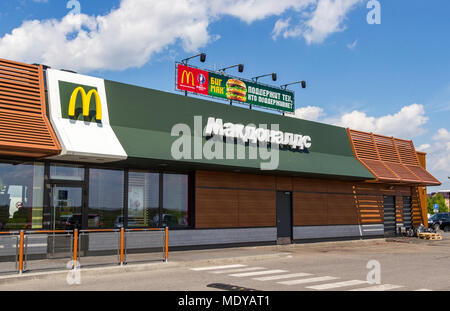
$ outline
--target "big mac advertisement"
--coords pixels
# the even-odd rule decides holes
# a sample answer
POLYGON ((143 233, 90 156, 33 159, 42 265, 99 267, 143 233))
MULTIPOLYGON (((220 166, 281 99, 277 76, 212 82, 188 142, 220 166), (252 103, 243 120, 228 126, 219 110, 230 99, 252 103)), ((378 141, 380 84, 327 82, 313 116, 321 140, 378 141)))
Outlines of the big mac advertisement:
POLYGON ((244 79, 234 78, 216 73, 178 64, 177 67, 177 90, 186 91, 198 94, 211 96, 217 98, 234 101, 277 110, 290 112, 294 112, 294 93, 289 91, 284 90, 257 83, 244 79))

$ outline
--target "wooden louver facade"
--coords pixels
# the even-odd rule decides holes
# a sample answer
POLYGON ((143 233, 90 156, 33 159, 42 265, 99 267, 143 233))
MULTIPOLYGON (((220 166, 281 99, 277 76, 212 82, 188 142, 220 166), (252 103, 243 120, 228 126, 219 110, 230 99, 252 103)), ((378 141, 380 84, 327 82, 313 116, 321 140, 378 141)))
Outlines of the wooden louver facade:
POLYGON ((420 185, 430 185, 428 186, 440 185, 440 182, 425 170, 421 165, 412 141, 409 141, 360 131, 348 129, 349 138, 352 145, 355 157, 375 176, 377 182, 390 183, 404 183, 420 185))
POLYGON ((5 156, 40 158, 59 154, 62 151, 60 145, 46 115, 45 92, 43 70, 42 66, 32 65, 1 59, 0 60, 0 155, 5 156))

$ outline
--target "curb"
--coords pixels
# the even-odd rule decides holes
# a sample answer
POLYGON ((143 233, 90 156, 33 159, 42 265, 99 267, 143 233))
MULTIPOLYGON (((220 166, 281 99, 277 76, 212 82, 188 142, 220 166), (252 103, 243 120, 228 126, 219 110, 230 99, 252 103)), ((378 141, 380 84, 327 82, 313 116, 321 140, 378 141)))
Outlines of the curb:
MULTIPOLYGON (((200 265, 217 264, 225 264, 249 262, 280 258, 287 258, 291 253, 274 253, 276 254, 258 255, 233 257, 195 260, 189 261, 148 263, 142 264, 129 264, 122 266, 92 267, 81 268, 80 273, 84 276, 89 276, 105 274, 113 274, 144 271, 151 271, 183 267, 191 267, 200 265)), ((52 277, 67 276, 69 272, 74 270, 62 270, 60 271, 55 271, 41 272, 18 274, 12 275, 0 276, 0 284, 12 283, 29 280, 40 280, 52 278, 52 277)))

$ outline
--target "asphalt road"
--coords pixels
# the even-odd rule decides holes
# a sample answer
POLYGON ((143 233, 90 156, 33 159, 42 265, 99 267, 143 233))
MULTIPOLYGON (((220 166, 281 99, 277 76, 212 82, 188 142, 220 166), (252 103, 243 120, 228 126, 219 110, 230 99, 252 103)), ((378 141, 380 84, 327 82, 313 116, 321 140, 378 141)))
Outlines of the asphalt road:
MULTIPOLYGON (((446 234, 443 241, 434 241, 412 240, 408 243, 400 242, 379 241, 371 243, 320 243, 280 247, 279 250, 288 253, 285 257, 248 261, 242 260, 238 263, 218 264, 214 262, 198 264, 193 260, 190 265, 179 267, 169 267, 163 269, 117 273, 90 273, 86 275, 81 271, 81 285, 68 285, 65 274, 38 280, 22 280, 0 284, 0 291, 14 290, 66 290, 70 291, 83 290, 91 291, 102 290, 130 290, 197 291, 220 290, 210 287, 214 282, 259 290, 296 291, 355 290, 411 291, 420 290, 450 290, 450 235, 446 234), (371 280, 377 281, 375 272, 379 262, 380 284, 367 284, 367 276, 370 272, 371 280), (369 262, 373 264, 368 268, 369 262)), ((215 250, 207 250, 212 254, 215 250)))

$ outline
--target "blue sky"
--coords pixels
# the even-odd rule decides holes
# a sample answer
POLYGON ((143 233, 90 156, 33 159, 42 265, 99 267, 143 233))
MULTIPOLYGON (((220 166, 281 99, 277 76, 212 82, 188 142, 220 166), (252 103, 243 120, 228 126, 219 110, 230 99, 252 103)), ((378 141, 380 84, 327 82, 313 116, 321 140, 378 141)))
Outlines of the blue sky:
POLYGON ((29 62, 45 63, 55 68, 72 69, 91 75, 166 91, 174 92, 174 62, 199 51, 206 52, 208 56, 206 64, 192 63, 209 69, 243 62, 246 67, 242 76, 247 78, 264 73, 278 72, 279 84, 300 80, 308 81, 307 89, 293 88, 296 92, 297 117, 349 127, 413 140, 416 147, 428 153, 429 170, 444 183, 441 188, 450 189, 450 112, 450 2, 446 0, 381 0, 381 24, 369 25, 366 20, 368 0, 225 0, 221 1, 157 0, 90 1, 80 0, 81 14, 70 19, 66 0, 5 0, 0 9, 0 57, 29 62), (277 25, 285 25, 275 37, 277 25))

